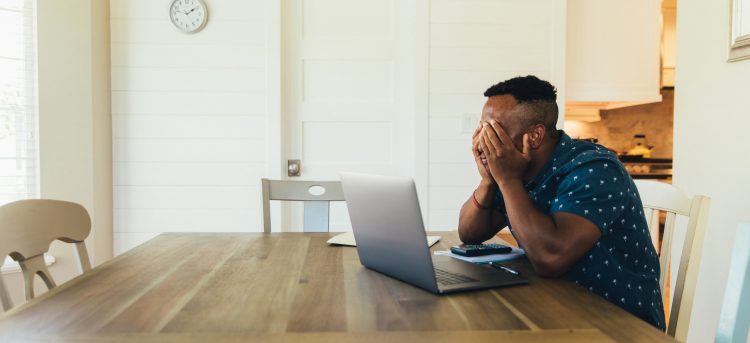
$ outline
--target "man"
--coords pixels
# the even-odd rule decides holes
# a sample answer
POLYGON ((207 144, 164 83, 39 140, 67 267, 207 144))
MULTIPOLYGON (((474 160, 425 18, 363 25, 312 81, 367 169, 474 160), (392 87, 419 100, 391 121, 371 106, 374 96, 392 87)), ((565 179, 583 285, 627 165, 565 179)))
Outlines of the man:
POLYGON ((588 142, 574 142, 563 130, 555 130, 558 114, 555 88, 549 83, 532 76, 512 78, 491 87, 483 94, 488 97, 483 109, 481 123, 473 135, 472 150, 482 181, 460 210, 459 236, 465 244, 478 244, 491 238, 507 225, 538 274, 545 277, 564 276, 659 328, 665 330, 664 313, 658 281, 659 262, 650 238, 640 199, 633 181, 615 155, 602 146, 588 142))

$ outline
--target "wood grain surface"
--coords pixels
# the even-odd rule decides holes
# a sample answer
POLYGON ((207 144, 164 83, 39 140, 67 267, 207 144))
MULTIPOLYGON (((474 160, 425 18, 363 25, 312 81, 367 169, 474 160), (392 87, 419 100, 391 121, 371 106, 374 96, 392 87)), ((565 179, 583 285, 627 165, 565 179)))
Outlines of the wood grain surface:
MULTIPOLYGON (((250 341, 255 342, 381 342, 385 341, 444 342, 468 341, 561 342, 675 342, 671 337, 568 280, 537 278, 526 260, 509 263, 532 281, 526 285, 438 296, 364 268, 359 261, 356 248, 327 246, 326 241, 332 234, 290 233, 259 234, 247 233, 172 233, 162 235, 0 316, 0 341, 167 342, 203 341, 220 342, 250 341)), ((432 250, 443 250, 458 242, 456 232, 439 232, 443 238, 432 250)))

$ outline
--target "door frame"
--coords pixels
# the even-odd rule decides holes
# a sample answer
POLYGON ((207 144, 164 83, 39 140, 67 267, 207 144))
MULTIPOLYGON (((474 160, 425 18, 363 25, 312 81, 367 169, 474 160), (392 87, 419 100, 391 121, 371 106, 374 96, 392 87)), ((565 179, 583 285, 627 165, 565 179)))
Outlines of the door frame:
MULTIPOLYGON (((429 33, 429 0, 396 0, 406 2, 414 18, 412 32, 408 33, 415 44, 412 65, 415 91, 415 95, 411 130, 414 134, 412 171, 420 201, 424 225, 429 228, 429 192, 429 33)), ((266 97, 267 109, 266 132, 266 154, 267 166, 266 175, 273 179, 288 179, 286 172, 284 110, 284 72, 282 68, 284 64, 283 42, 284 8, 286 1, 266 0, 267 16, 267 54, 266 58, 267 68, 266 83, 268 92, 266 97)), ((271 203, 272 232, 279 232, 286 225, 286 220, 282 215, 282 206, 277 203, 271 203)))

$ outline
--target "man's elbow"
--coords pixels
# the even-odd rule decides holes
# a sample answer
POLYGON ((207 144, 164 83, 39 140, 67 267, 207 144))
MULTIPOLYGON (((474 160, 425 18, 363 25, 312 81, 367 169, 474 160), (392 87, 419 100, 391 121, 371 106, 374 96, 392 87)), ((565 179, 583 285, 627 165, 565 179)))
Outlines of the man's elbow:
POLYGON ((480 244, 484 242, 484 239, 483 239, 474 233, 469 230, 462 230, 460 227, 458 231, 460 241, 465 244, 480 244))
POLYGON ((537 275, 548 278, 556 278, 562 276, 569 270, 570 266, 563 260, 565 260, 562 255, 553 253, 547 253, 542 256, 532 261, 532 265, 537 275))

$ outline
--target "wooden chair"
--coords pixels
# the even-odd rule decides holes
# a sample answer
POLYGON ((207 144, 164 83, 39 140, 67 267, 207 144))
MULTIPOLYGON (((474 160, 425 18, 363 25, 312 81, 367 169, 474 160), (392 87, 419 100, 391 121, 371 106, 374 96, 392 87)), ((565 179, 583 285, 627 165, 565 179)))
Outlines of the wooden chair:
POLYGON ((693 299, 707 221, 710 198, 700 195, 690 198, 674 186, 662 182, 643 180, 636 180, 635 182, 642 200, 644 211, 655 246, 660 253, 660 286, 663 296, 670 297, 665 292, 666 281, 669 276, 669 269, 673 248, 672 244, 677 216, 686 216, 688 220, 685 232, 685 238, 681 251, 675 284, 670 286, 674 288, 674 296, 671 303, 667 333, 681 341, 686 341, 688 324, 690 320, 693 299), (661 246, 659 246, 659 219, 661 211, 666 214, 666 219, 661 246))
MULTIPOLYGON (((51 243, 55 240, 59 240, 69 243, 73 243, 77 251, 82 272, 89 271, 91 267, 84 241, 89 235, 91 228, 91 221, 88 213, 84 207, 75 203, 55 200, 34 199, 12 202, 0 207, 0 261, 8 255, 20 264, 23 273, 26 300, 31 300, 34 296, 33 280, 35 275, 39 275, 49 289, 53 289, 56 285, 45 264, 44 255, 49 249, 51 243)), ((7 311, 12 305, 4 285, 0 279, 0 299, 3 309, 7 311)))
POLYGON ((271 233, 270 207, 270 200, 295 201, 304 201, 304 215, 303 232, 327 232, 329 227, 330 201, 345 201, 342 187, 340 181, 305 181, 271 180, 264 178, 261 179, 262 187, 262 204, 264 232, 271 233))
POLYGON ((750 224, 742 224, 738 226, 734 243, 725 293, 715 342, 720 343, 743 343, 747 342, 748 330, 750 326, 750 224))

